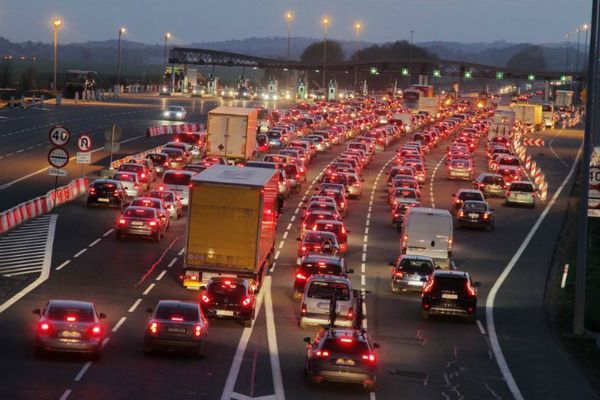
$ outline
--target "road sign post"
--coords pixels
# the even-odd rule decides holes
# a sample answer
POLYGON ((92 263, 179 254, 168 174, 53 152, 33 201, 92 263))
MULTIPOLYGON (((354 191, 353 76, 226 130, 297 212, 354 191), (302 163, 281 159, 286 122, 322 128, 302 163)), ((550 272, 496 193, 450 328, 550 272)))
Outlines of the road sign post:
POLYGON ((113 169, 112 165, 113 161, 113 156, 115 149, 118 149, 118 142, 116 147, 115 145, 115 141, 119 141, 121 137, 121 129, 117 125, 113 123, 111 128, 107 129, 105 132, 105 140, 107 141, 105 147, 110 147, 110 159, 109 169, 113 169))
POLYGON ((79 152, 77 153, 76 162, 77 164, 81 164, 80 175, 82 178, 84 175, 84 164, 91 164, 91 157, 92 141, 90 136, 86 134, 81 134, 77 140, 77 145, 79 152))

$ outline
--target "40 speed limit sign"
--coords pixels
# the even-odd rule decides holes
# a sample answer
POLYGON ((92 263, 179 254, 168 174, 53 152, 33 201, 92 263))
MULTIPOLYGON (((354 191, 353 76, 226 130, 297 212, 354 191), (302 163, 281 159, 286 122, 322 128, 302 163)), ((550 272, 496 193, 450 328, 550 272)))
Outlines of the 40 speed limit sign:
POLYGON ((68 129, 62 125, 54 125, 49 132, 49 140, 54 146, 61 147, 65 146, 69 141, 70 137, 70 133, 68 129))

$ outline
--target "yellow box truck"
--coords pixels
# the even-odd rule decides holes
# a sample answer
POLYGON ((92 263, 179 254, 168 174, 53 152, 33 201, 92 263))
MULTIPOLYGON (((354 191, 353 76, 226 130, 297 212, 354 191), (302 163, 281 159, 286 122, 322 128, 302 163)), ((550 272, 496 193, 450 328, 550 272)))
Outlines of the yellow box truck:
POLYGON ((184 265, 183 284, 187 289, 199 289, 205 286, 209 279, 216 276, 249 278, 257 289, 272 263, 276 233, 277 213, 278 175, 276 170, 270 169, 223 165, 214 165, 192 178, 191 183, 184 265))

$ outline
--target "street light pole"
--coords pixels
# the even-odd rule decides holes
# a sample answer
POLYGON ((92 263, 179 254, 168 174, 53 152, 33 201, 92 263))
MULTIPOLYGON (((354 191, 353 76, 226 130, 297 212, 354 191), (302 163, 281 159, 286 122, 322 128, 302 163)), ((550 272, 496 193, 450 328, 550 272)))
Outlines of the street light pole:
POLYGON ((410 87, 412 80, 411 60, 412 56, 412 46, 413 40, 414 30, 411 30, 410 33, 409 51, 408 58, 408 70, 409 83, 409 87, 410 87))
POLYGON ((54 41, 53 52, 53 89, 56 91, 58 87, 57 82, 57 48, 58 34, 58 30, 62 25, 62 20, 57 18, 52 21, 53 29, 53 37, 54 41))
POLYGON ((566 55, 565 69, 566 73, 568 73, 570 72, 569 63, 569 55, 570 39, 570 35, 568 32, 566 35, 567 40, 566 55))
MULTIPOLYGON (((291 11, 286 12, 287 34, 287 59, 288 63, 290 60, 290 53, 291 27, 291 23, 293 19, 294 15, 291 11)), ((288 92, 290 89, 290 70, 288 67, 287 76, 287 84, 288 92)))
POLYGON ((573 327, 573 334, 580 335, 585 332, 585 303, 587 267, 588 233, 588 212, 589 178, 593 132, 596 127, 592 126, 593 122, 593 108, 596 101, 596 78, 598 71, 598 24, 600 0, 593 0, 592 5, 590 52, 588 59, 587 88, 585 123, 581 180, 581 190, 579 202, 579 211, 577 251, 577 261, 575 291, 573 327))
POLYGON ((164 55, 163 70, 163 74, 165 73, 167 64, 167 41, 171 38, 171 34, 168 32, 167 31, 164 35, 164 55))
POLYGON ((358 90, 358 81, 359 75, 358 77, 359 71, 358 63, 359 41, 359 36, 362 28, 362 24, 360 22, 356 22, 354 26, 356 34, 355 65, 355 78, 354 87, 355 91, 358 90))
POLYGON ((122 27, 118 29, 118 50, 117 71, 117 79, 116 83, 119 88, 118 90, 120 91, 120 84, 121 64, 121 46, 122 34, 126 32, 126 28, 122 27))
POLYGON ((329 19, 325 16, 322 21, 323 25, 323 32, 324 36, 323 41, 323 63, 322 84, 322 88, 326 90, 326 75, 325 71, 326 63, 326 57, 327 35, 327 30, 329 23, 329 19))

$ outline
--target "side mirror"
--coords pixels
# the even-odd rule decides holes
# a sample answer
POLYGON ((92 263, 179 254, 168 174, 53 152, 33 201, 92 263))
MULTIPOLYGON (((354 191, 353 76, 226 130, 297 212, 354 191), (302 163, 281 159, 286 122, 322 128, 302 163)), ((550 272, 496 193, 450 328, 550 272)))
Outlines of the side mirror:
POLYGON ((428 280, 428 278, 422 277, 420 280, 421 282, 426 283, 428 280))
POLYGON ((391 261, 389 261, 388 264, 390 266, 395 266, 395 261, 393 260, 391 261))
POLYGON ((297 237, 296 239, 297 241, 301 241, 301 237, 297 237))
POLYGON ((365 179, 363 178, 362 177, 360 181, 362 182, 365 182, 365 179))
POLYGON ((452 197, 456 197, 456 193, 454 193, 453 192, 452 197))
POLYGON ((309 337, 304 337, 303 340, 305 343, 310 344, 311 342, 311 338, 309 337))
POLYGON ((347 273, 351 274, 354 273, 354 269, 349 269, 348 268, 347 273))
POLYGON ((471 285, 474 287, 481 287, 481 282, 475 282, 471 285))
POLYGON ((102 313, 99 313, 98 317, 100 318, 98 319, 105 319, 107 318, 106 314, 102 313))
POLYGON ((379 343, 375 342, 373 344, 373 348, 375 349, 379 349, 381 347, 379 343))
POLYGON ((41 310, 39 309, 35 309, 31 312, 35 315, 41 316, 41 310))
POLYGON ((152 313, 153 311, 154 310, 150 307, 148 308, 146 308, 146 312, 148 313, 152 313))
POLYGON ((495 211, 495 208, 490 208, 490 211, 493 212, 495 211))
POLYGON ((350 230, 346 230, 346 234, 350 234, 352 232, 350 230))

